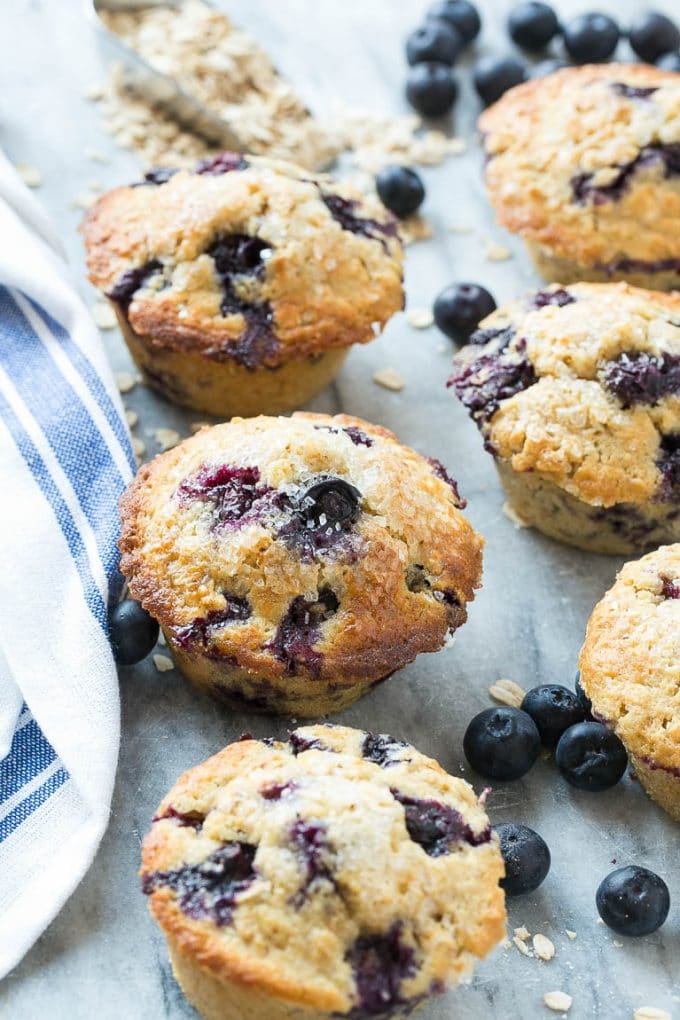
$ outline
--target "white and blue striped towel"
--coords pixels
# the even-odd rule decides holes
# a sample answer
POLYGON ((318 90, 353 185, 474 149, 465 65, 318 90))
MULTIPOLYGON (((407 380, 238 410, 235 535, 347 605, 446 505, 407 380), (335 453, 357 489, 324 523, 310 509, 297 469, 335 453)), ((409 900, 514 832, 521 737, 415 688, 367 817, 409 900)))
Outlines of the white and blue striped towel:
POLYGON ((121 406, 94 324, 75 292, 58 245, 36 203, 0 153, 0 929, 0 978, 22 958, 68 898, 90 865, 108 821, 119 741, 119 703, 116 672, 107 637, 106 606, 117 585, 117 501, 133 472, 134 460, 121 406))

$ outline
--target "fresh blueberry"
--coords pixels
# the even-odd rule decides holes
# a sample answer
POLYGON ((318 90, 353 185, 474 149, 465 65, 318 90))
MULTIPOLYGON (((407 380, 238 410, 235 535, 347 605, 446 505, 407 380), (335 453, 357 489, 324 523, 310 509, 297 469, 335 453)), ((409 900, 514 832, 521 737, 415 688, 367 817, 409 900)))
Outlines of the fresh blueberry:
POLYGON ((508 18, 508 31, 514 42, 521 47, 531 51, 537 51, 543 49, 553 38, 559 30, 559 24, 558 19, 552 7, 538 0, 526 0, 512 9, 508 18))
POLYGON ((465 45, 470 44, 478 35, 481 29, 481 18, 475 6, 467 0, 440 0, 428 9, 428 18, 441 19, 453 26, 461 36, 465 45))
POLYGON ((526 80, 527 74, 524 64, 512 56, 489 56, 480 60, 476 65, 473 72, 473 80, 475 89, 486 106, 490 105, 498 100, 509 89, 520 84, 526 80))
POLYGON ((680 72, 680 52, 670 52, 665 54, 656 61, 656 66, 662 70, 676 72, 680 72))
POLYGON ((452 66, 457 59, 463 47, 463 41, 457 30, 446 21, 433 19, 413 31, 409 36, 406 43, 406 54, 409 65, 413 65, 424 62, 437 62, 452 66))
POLYGON ((527 773, 538 757, 541 744, 539 731, 530 716, 519 709, 510 707, 499 707, 485 710, 475 716, 468 726, 464 738, 463 749, 470 766, 483 777, 501 780, 514 780, 527 773))
POLYGON ((538 62, 530 69, 530 75, 532 79, 542 78, 551 74, 568 66, 567 62, 557 58, 549 58, 538 62))
POLYGON ((526 694, 521 705, 522 710, 528 713, 535 722, 544 745, 550 748, 555 747, 564 731, 585 719, 584 710, 575 693, 563 686, 555 684, 548 684, 535 687, 526 694))
POLYGON ((596 905, 601 918, 610 928, 619 934, 634 937, 650 934, 658 929, 666 920, 670 906, 670 895, 666 883, 654 872, 640 866, 628 866, 613 871, 601 882, 596 894, 596 905))
POLYGON ((406 97, 415 110, 425 117, 439 117, 449 112, 458 94, 458 85, 449 66, 442 63, 429 62, 416 64, 409 73, 406 86, 406 97))
POLYGON ((615 21, 606 14, 595 12, 575 16, 566 23, 563 29, 564 44, 569 55, 573 61, 580 64, 607 60, 615 52, 620 36, 620 30, 615 21))
POLYGON ((404 218, 414 213, 423 202, 425 195, 425 188, 419 175, 409 167, 396 165, 389 165, 380 171, 376 176, 376 190, 383 204, 395 215, 399 218, 404 218))
POLYGON ((459 343, 465 343, 477 327, 480 321, 493 312, 497 307, 493 296, 482 286, 472 283, 451 284, 436 297, 433 312, 436 324, 443 333, 459 343))
POLYGON ((542 883, 550 870, 551 856, 547 844, 539 834, 527 826, 516 823, 505 823, 494 827, 498 835, 505 866, 505 876, 499 883, 509 897, 535 891, 542 883))
POLYGON ((644 61, 651 64, 656 62, 660 57, 673 51, 677 51, 680 46, 680 31, 674 22, 664 14, 653 11, 648 11, 638 16, 633 23, 629 31, 629 42, 635 53, 644 61))
POLYGON ((612 730, 600 723, 587 721, 576 724, 565 731, 559 740, 556 751, 556 762, 564 778, 574 787, 592 792, 600 792, 609 788, 619 782, 625 772, 627 764, 627 755, 623 744, 612 730))
POLYGON ((584 712, 586 720, 592 718, 592 703, 582 686, 580 669, 576 673, 574 682, 575 694, 584 712))
POLYGON ((126 599, 113 607, 109 612, 109 635, 115 662, 126 666, 138 663, 148 655, 158 641, 159 625, 146 611, 138 601, 126 599))

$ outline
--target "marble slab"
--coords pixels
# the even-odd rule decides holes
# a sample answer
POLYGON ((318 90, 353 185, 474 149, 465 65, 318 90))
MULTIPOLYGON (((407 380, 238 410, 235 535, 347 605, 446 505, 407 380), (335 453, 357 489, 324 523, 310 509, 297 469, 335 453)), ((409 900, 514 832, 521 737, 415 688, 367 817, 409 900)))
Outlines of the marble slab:
MULTIPOLYGON (((376 343, 353 351, 334 386, 314 402, 313 409, 356 413, 395 430, 405 442, 442 460, 459 480, 473 523, 487 538, 484 587, 452 649, 422 658, 336 719, 352 725, 391 732, 416 744, 456 774, 468 775, 460 744, 467 721, 489 703, 487 687, 501 675, 528 687, 544 681, 571 683, 588 613, 613 579, 620 560, 577 553, 514 525, 501 513, 502 495, 491 460, 482 451, 477 431, 444 388, 452 347, 434 328, 417 332, 399 314, 376 343), (371 382, 374 370, 390 365, 409 381, 401 393, 388 392, 371 382)), ((629 778, 602 796, 578 793, 561 782, 551 761, 543 761, 518 783, 498 785, 488 803, 493 820, 524 821, 545 835, 553 854, 552 872, 539 893, 510 903, 510 925, 549 935, 558 950, 550 963, 522 956, 516 948, 500 949, 479 967, 473 983, 423 1008, 422 1020, 513 1020, 551 1015, 543 1005, 544 992, 560 989, 574 996, 570 1019, 626 1020, 639 1006, 657 1006, 680 1018, 680 832, 629 778), (673 905, 665 928, 645 940, 618 940, 598 922, 593 895, 600 879, 615 866, 638 862, 660 872, 670 885, 673 905)), ((290 722, 227 714, 188 688, 176 672, 160 674, 149 661, 121 673, 123 739, 110 827, 91 871, 49 930, 0 988, 0 1017, 16 1020, 179 1020, 195 1016, 172 979, 161 938, 149 917, 136 880, 140 843, 158 801, 181 771, 208 756, 248 728, 257 735, 284 734, 290 722)), ((106 57, 78 0, 6 0, 0 6, 0 145, 14 161, 37 164, 45 178, 39 193, 53 217, 89 302, 96 296, 86 283, 73 198, 94 180, 104 188, 136 178, 135 155, 114 149, 83 89, 102 78, 106 57), (112 160, 101 166, 84 157, 87 145, 107 152, 112 160)), ((337 99, 384 113, 405 112, 403 38, 427 6, 415 0, 316 0, 220 0, 226 10, 257 35, 317 110, 337 99)), ((429 307, 440 287, 461 277, 484 282, 502 301, 538 282, 519 244, 493 226, 483 193, 473 127, 478 106, 463 65, 463 89, 454 120, 456 131, 469 140, 469 152, 423 174, 429 192, 425 209, 435 237, 408 249, 407 286, 409 308, 429 307), (514 257, 501 263, 485 258, 489 239, 508 245, 514 257), (469 233, 452 233, 450 226, 470 227, 469 233)), ((196 415, 179 412, 139 386, 125 400, 141 416, 138 431, 152 453, 157 448, 147 432, 163 424, 184 431, 196 415)), ((485 0, 482 52, 508 48, 501 24, 511 4, 485 0)), ((131 367, 118 333, 107 333, 106 342, 115 369, 131 367)), ((639 6, 630 0, 595 4, 625 18, 639 6)), ((584 8, 577 0, 560 0, 561 15, 584 8)), ((656 7, 679 14, 675 0, 656 0, 656 7)))

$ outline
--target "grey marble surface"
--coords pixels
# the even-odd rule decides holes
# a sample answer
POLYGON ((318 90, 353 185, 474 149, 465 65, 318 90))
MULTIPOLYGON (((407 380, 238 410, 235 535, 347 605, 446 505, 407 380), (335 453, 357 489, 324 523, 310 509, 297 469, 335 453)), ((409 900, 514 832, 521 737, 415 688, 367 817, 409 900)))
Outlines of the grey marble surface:
MULTIPOLYGON (((404 441, 443 460, 459 480, 474 524, 487 538, 484 586, 453 648, 421 658, 336 720, 405 737, 481 790, 484 782, 467 771, 460 747, 469 717, 489 704, 487 686, 502 675, 528 687, 547 681, 571 683, 588 612, 613 579, 618 560, 576 553, 528 531, 517 531, 502 513, 500 487, 474 427, 444 388, 452 348, 435 330, 415 331, 400 314, 376 343, 353 351, 334 386, 313 403, 315 409, 353 412, 394 429, 404 441), (395 366, 409 381, 401 394, 382 390, 370 381, 375 368, 395 366)), ((542 994, 559 988, 574 996, 570 1017, 620 1020, 642 1005, 661 1007, 680 1018, 680 896, 679 831, 628 777, 611 792, 592 797, 569 789, 549 761, 539 763, 523 781, 498 786, 488 801, 492 820, 521 820, 542 832, 553 851, 553 871, 538 894, 510 903, 510 928, 522 925, 550 936, 558 951, 551 963, 522 957, 515 948, 497 951, 478 968, 473 983, 423 1008, 423 1020, 548 1017, 542 994), (618 940, 597 921, 593 893, 613 864, 641 863, 663 874, 675 899, 665 928, 647 940, 618 940)), ((171 976, 162 939, 149 918, 136 880, 140 843, 156 804, 181 771, 208 756, 245 730, 283 735, 290 722, 226 714, 187 687, 177 672, 159 674, 149 662, 121 673, 123 739, 110 827, 92 869, 58 918, 0 989, 0 1016, 18 1020, 161 1020, 194 1017, 171 976)), ((57 225, 87 300, 95 296, 83 279, 81 246, 75 230, 81 214, 70 201, 95 178, 104 188, 135 178, 139 170, 135 156, 112 148, 95 108, 82 100, 82 88, 102 77, 106 58, 78 0, 2 0, 0 38, 0 145, 14 161, 36 164, 45 178, 39 193, 57 225), (86 145, 108 152, 112 162, 101 166, 85 159, 86 145)), ((426 6, 415 0, 317 0, 221 0, 241 24, 254 30, 314 107, 322 109, 334 98, 382 112, 404 111, 402 40, 426 6)), ((428 307, 441 286, 458 277, 483 281, 502 300, 537 282, 520 245, 494 228, 483 196, 473 126, 478 107, 463 67, 463 95, 455 116, 455 130, 470 141, 469 153, 423 173, 429 193, 425 210, 434 227, 434 239, 409 248, 407 270, 408 307, 428 307), (510 245, 515 257, 499 264, 484 258, 487 238, 510 245), (450 224, 471 226, 470 234, 451 233, 450 224)), ((183 429, 196 415, 180 413, 139 386, 125 401, 140 414, 139 435, 155 450, 147 431, 163 424, 183 429)), ((488 0, 482 50, 506 48, 500 27, 509 4, 488 0)), ((117 370, 130 366, 118 334, 106 334, 107 348, 117 370)), ((597 6, 628 17, 637 4, 603 2, 597 6)), ((562 15, 584 8, 561 0, 562 15)), ((678 13, 675 0, 655 5, 678 13)))

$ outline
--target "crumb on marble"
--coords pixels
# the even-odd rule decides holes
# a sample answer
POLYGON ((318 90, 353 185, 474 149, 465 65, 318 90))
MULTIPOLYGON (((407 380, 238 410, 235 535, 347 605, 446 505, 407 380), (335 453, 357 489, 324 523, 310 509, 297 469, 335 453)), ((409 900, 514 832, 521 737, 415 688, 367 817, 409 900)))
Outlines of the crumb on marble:
POLYGON ((15 165, 15 169, 25 185, 30 188, 38 188, 42 183, 43 179, 40 170, 32 164, 24 163, 19 163, 15 165))
POLYGON ((570 1009, 573 1001, 572 997, 563 991, 556 990, 544 994, 543 1000, 546 1007, 555 1012, 567 1013, 570 1009))
POLYGON ((170 671, 175 668, 173 661, 169 656, 163 654, 155 653, 152 658, 157 671, 162 672, 170 671))
POLYGON ((135 386, 137 382, 136 378, 132 373, 125 371, 115 372, 115 379, 116 385, 120 393, 124 394, 131 391, 135 386))
POLYGON ((100 329, 105 330, 114 329, 117 325, 117 319, 113 309, 108 303, 101 301, 97 301, 91 308, 92 315, 96 325, 100 329))
POLYGON ((556 950, 552 941, 547 937, 540 933, 536 933, 533 937, 532 942, 534 951, 537 957, 542 960, 547 961, 551 960, 555 955, 556 950))
POLYGON ((394 369, 390 367, 386 367, 376 371, 373 375, 373 381, 382 387, 394 391, 401 391, 405 386, 405 382, 401 375, 394 369))
POLYGON ((411 309, 406 314, 406 318, 409 325, 417 329, 426 329, 433 325, 434 321, 434 316, 431 309, 423 308, 411 309))

